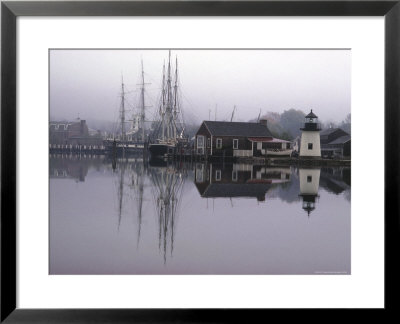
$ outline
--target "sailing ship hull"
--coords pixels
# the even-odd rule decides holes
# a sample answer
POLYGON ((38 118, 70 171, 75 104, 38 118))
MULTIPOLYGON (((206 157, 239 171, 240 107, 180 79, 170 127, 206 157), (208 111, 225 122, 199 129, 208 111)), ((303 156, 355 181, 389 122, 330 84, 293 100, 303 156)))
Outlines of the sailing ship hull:
POLYGON ((169 144, 155 143, 149 145, 149 151, 151 155, 151 158, 163 158, 168 156, 174 154, 175 150, 175 145, 169 144))
POLYGON ((124 142, 116 141, 115 142, 111 140, 112 141, 105 141, 104 144, 106 153, 112 155, 118 156, 135 155, 143 153, 145 146, 143 142, 125 141, 124 142))

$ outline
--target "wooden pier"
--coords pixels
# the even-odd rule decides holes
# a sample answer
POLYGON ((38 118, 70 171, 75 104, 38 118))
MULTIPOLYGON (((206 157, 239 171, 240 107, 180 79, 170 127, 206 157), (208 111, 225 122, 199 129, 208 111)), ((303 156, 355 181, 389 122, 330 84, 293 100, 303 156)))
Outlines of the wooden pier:
POLYGON ((90 145, 68 145, 54 144, 50 144, 49 147, 49 153, 52 154, 77 154, 98 155, 103 155, 107 152, 106 151, 104 146, 90 145))
MULTIPOLYGON (((320 158, 316 159, 309 159, 289 157, 278 158, 262 157, 244 157, 220 156, 216 157, 197 154, 194 148, 178 148, 175 152, 164 156, 163 160, 178 162, 211 162, 234 163, 245 163, 261 165, 285 165, 289 166, 293 165, 300 166, 351 166, 351 160, 345 159, 324 159, 320 158)), ((50 154, 55 154, 102 155, 106 155, 107 153, 105 146, 85 145, 58 145, 54 144, 49 146, 50 154)))

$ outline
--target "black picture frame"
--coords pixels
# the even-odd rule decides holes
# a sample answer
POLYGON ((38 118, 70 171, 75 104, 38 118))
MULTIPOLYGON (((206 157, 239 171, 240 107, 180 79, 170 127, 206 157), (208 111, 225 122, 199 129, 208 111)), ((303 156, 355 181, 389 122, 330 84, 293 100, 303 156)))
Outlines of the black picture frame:
MULTIPOLYGON (((29 1, 5 1, 1 3, 1 306, 1 322, 10 323, 77 323, 100 322, 104 323, 157 322, 253 322, 266 317, 268 312, 277 312, 277 310, 255 309, 118 309, 16 309, 16 206, 16 162, 16 52, 16 19, 20 16, 385 16, 385 22, 385 205, 385 308, 361 313, 356 310, 358 315, 370 317, 387 315, 391 312, 395 312, 398 305, 396 297, 399 280, 397 260, 399 253, 399 169, 400 75, 400 0, 388 1, 320 1, 279 1, 135 1, 121 2, 103 1, 99 2, 29 1)), ((292 310, 302 317, 308 316, 309 310, 292 310)), ((372 111, 365 113, 380 113, 372 111)))

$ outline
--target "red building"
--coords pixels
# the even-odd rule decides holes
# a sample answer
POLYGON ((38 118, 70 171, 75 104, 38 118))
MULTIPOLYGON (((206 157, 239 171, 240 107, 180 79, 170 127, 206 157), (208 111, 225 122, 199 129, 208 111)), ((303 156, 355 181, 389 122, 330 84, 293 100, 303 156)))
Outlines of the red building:
POLYGON ((101 135, 90 136, 88 127, 85 120, 79 120, 74 122, 50 122, 49 127, 49 144, 54 145, 54 144, 59 145, 98 145, 96 146, 102 145, 102 139, 101 135))

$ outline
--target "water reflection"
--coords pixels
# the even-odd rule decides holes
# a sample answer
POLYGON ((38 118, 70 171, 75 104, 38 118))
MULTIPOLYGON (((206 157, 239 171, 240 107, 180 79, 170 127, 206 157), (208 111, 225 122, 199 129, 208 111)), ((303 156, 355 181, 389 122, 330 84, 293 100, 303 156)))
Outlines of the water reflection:
POLYGON ((316 200, 319 196, 318 195, 318 191, 319 187, 321 170, 318 168, 299 168, 300 189, 300 193, 299 195, 302 199, 302 208, 306 211, 308 216, 310 216, 310 214, 315 208, 315 204, 316 200))
POLYGON ((195 184, 202 198, 232 198, 237 197, 256 198, 258 202, 265 201, 265 195, 274 185, 281 184, 290 181, 290 176, 291 172, 290 168, 273 167, 257 166, 249 164, 232 164, 228 165, 218 164, 207 164, 196 163, 195 184))
POLYGON ((49 174, 50 178, 66 178, 73 179, 78 182, 80 181, 82 182, 84 181, 90 167, 98 168, 102 163, 103 159, 98 157, 88 158, 81 158, 75 155, 52 155, 50 158, 49 170, 49 174))
MULTIPOLYGON (((115 184, 117 196, 118 206, 117 210, 118 214, 118 230, 120 227, 123 213, 124 205, 128 204, 127 208, 132 208, 132 213, 137 215, 137 246, 139 246, 141 229, 143 208, 144 180, 147 170, 146 165, 142 158, 136 158, 134 159, 120 159, 111 161, 112 169, 115 176, 115 184), (133 206, 129 205, 133 200, 133 206)), ((106 163, 110 163, 110 161, 105 160, 106 163)))
MULTIPOLYGON (((341 259, 339 263, 332 262, 341 272, 350 273, 350 205, 343 202, 350 202, 350 168, 312 168, 280 167, 245 164, 170 163, 152 164, 139 157, 113 161, 98 157, 50 156, 50 177, 51 259, 51 273, 246 273, 313 273, 309 266, 295 263, 297 256, 291 257, 296 266, 285 260, 277 271, 268 259, 260 261, 266 251, 271 251, 268 245, 275 244, 282 254, 287 246, 292 244, 309 246, 309 251, 301 253, 315 253, 315 259, 341 259), (67 266, 61 261, 63 253, 73 260, 78 258, 81 265, 87 261, 83 253, 68 247, 83 244, 87 248, 90 235, 93 241, 102 239, 105 250, 111 249, 121 264, 100 264, 94 271, 92 265, 71 268, 71 263, 67 266), (238 231, 249 233, 246 237, 239 238, 247 265, 229 265, 230 261, 224 260, 225 254, 236 253, 230 249, 238 244, 231 236, 238 231), (326 248, 312 252, 315 246, 310 246, 308 240, 323 240, 318 230, 325 231, 333 226, 342 233, 329 233, 333 237, 342 235, 342 247, 333 252, 332 241, 312 243, 326 248), (79 192, 79 199, 70 193, 72 203, 80 207, 73 213, 74 223, 68 221, 73 209, 71 205, 65 206, 65 198, 69 191, 59 181, 73 179, 77 185, 85 183, 84 187, 75 187, 79 192), (292 219, 293 230, 289 220, 293 216, 304 215, 304 210, 308 216, 304 219, 316 219, 317 227, 313 228, 292 219), (342 214, 336 220, 330 213, 332 203, 341 205, 342 214), (97 228, 98 232, 88 231, 83 235, 78 228, 83 221, 86 228, 97 228), (82 212, 94 194, 96 199, 90 212, 82 212), (294 236, 293 231, 301 229, 308 238, 294 236), (273 227, 279 228, 283 237, 274 237, 273 227), (210 249, 216 255, 208 258, 202 257, 210 249), (114 208, 108 209, 110 197, 115 201, 114 208), (209 198, 213 203, 212 216, 208 209, 209 198), (163 266, 157 265, 155 250, 163 266), (110 219, 116 219, 115 226, 109 226, 110 219), (107 185, 110 176, 115 186, 107 185), (253 244, 264 246, 264 252, 253 244), (253 252, 255 258, 248 259, 253 252), (339 249, 343 255, 337 256, 339 249)), ((314 271, 333 270, 315 267, 314 271)), ((97 252, 99 264, 104 257, 97 252)), ((292 252, 286 252, 289 259, 292 252)), ((325 260, 321 265, 330 264, 325 260)))
POLYGON ((182 190, 187 174, 185 168, 165 164, 167 165, 149 166, 149 174, 153 185, 152 190, 152 194, 158 222, 158 245, 159 249, 163 254, 164 263, 166 263, 168 245, 172 257, 174 246, 174 232, 178 215, 179 208, 182 197, 182 190))

